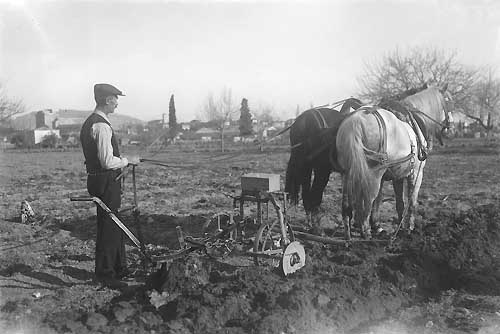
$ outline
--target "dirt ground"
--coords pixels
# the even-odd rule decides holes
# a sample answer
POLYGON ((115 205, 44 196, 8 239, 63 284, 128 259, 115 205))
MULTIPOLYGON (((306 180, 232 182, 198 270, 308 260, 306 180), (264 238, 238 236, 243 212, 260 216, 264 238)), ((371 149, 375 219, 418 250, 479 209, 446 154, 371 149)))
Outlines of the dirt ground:
MULTIPOLYGON (((255 266, 249 257, 214 258, 194 251, 158 270, 143 271, 139 253, 130 243, 127 247, 129 265, 136 273, 123 289, 109 289, 93 282, 95 225, 95 207, 89 202, 69 202, 69 196, 86 195, 84 166, 80 152, 0 152, 0 159, 0 307, 0 333, 364 333, 500 333, 500 143, 493 140, 463 140, 448 141, 445 147, 438 147, 429 158, 419 199, 417 221, 421 229, 409 236, 401 235, 391 247, 369 244, 354 245, 349 248, 302 241, 307 255, 305 267, 286 278, 273 266, 255 266), (19 217, 22 200, 28 200, 37 215, 34 224, 22 224, 19 217)), ((240 194, 240 176, 249 172, 281 173, 282 181, 289 154, 285 147, 256 151, 220 153, 196 152, 169 152, 157 154, 154 158, 188 166, 182 169, 142 165, 136 169, 141 226, 146 244, 177 249, 176 226, 180 226, 187 235, 200 236, 202 224, 216 214, 227 213, 233 208, 230 194, 240 194)), ((324 197, 324 226, 331 235, 340 233, 340 181, 338 175, 332 175, 324 197)), ((381 212, 385 226, 392 231, 395 219, 394 198, 391 188, 386 184, 381 212)), ((299 207, 288 211, 294 225, 304 224, 303 210, 299 207)), ((132 203, 131 178, 128 174, 125 183, 124 206, 132 203)), ((137 234, 133 218, 124 215, 123 220, 137 234)), ((249 205, 246 211, 250 217, 255 210, 249 205)))

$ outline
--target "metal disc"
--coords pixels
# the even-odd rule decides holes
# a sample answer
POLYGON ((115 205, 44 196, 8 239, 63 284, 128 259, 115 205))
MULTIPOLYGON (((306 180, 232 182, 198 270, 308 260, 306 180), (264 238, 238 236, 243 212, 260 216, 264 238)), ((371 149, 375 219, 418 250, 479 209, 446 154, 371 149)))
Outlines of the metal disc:
POLYGON ((305 265, 305 251, 303 246, 297 241, 292 241, 285 249, 282 259, 281 264, 284 275, 286 276, 289 274, 293 273, 305 265))

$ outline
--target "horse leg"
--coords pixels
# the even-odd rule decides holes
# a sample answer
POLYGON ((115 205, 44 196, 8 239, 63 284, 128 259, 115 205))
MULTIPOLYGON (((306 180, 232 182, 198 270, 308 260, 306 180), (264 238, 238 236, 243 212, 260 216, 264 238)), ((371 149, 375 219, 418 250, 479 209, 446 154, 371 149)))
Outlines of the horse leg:
POLYGON ((351 221, 353 216, 352 207, 350 203, 350 199, 349 199, 347 191, 346 184, 347 183, 345 179, 346 177, 344 174, 342 177, 342 218, 344 229, 345 239, 350 241, 351 237, 351 221))
POLYGON ((373 233, 378 233, 376 234, 383 232, 383 230, 379 223, 380 217, 379 209, 383 198, 383 188, 384 180, 382 179, 380 184, 380 188, 376 198, 374 200, 371 212, 370 221, 371 228, 373 233))
POLYGON ((313 226, 319 227, 321 218, 320 209, 321 204, 323 196, 323 192, 328 182, 330 173, 330 169, 327 167, 319 167, 314 169, 314 177, 310 191, 309 196, 311 208, 312 216, 312 220, 313 226))
POLYGON ((398 222, 401 223, 402 217, 403 219, 404 207, 404 200, 403 196, 404 188, 404 179, 395 179, 391 182, 393 183, 393 187, 395 194, 396 205, 396 209, 398 216, 398 222))
POLYGON ((303 173, 304 177, 302 181, 302 198, 303 204, 306 214, 306 221, 310 226, 311 222, 312 216, 311 218, 312 209, 310 192, 311 188, 311 179, 312 169, 309 167, 304 167, 303 173))
POLYGON ((415 175, 408 177, 408 225, 409 231, 414 230, 415 224, 415 214, 416 208, 418 204, 418 195, 420 187, 422 182, 423 176, 423 168, 425 165, 425 161, 422 161, 417 169, 419 172, 415 175))
POLYGON ((371 228, 369 222, 372 208, 373 204, 373 200, 372 200, 367 203, 365 203, 365 207, 363 211, 356 211, 355 219, 361 227, 361 234, 362 238, 367 239, 371 239, 371 228))
POLYGON ((326 167, 320 167, 314 169, 314 177, 310 191, 310 203, 313 208, 318 207, 322 204, 323 193, 329 180, 329 177, 331 172, 330 168, 326 167))
POLYGON ((370 188, 363 191, 366 191, 368 196, 365 197, 365 201, 364 205, 355 204, 358 208, 354 217, 361 227, 361 234, 364 239, 371 239, 372 235, 371 231, 370 220, 374 203, 380 195, 381 191, 382 177, 383 173, 379 175, 372 175, 376 178, 370 183, 370 188))

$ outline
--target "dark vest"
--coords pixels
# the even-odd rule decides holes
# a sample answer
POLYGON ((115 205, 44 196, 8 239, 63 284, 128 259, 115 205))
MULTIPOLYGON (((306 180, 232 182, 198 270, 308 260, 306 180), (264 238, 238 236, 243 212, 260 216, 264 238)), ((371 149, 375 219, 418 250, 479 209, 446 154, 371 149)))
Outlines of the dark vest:
MULTIPOLYGON (((111 128, 111 124, 107 121, 101 116, 93 112, 86 120, 82 126, 80 134, 80 140, 82 145, 85 161, 87 173, 96 173, 104 171, 99 161, 97 154, 97 144, 93 138, 91 133, 93 124, 98 123, 107 123, 111 128)), ((113 130, 112 135, 111 142, 113 150, 113 156, 119 157, 120 155, 117 141, 113 130)))

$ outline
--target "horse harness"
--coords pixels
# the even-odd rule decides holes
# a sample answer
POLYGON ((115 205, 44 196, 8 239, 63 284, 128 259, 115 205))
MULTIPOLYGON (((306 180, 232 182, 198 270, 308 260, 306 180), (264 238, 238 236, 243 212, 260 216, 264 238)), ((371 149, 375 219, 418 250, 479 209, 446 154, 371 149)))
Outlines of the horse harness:
MULTIPOLYGON (((338 101, 332 104, 315 107, 308 111, 312 111, 312 115, 317 123, 319 130, 329 129, 330 127, 327 122, 321 110, 328 109, 335 112, 339 112, 335 108, 342 104, 343 104, 342 109, 347 105, 356 109, 357 109, 361 106, 358 100, 353 98, 349 98, 342 100, 338 101)), ((312 159, 319 154, 326 148, 331 144, 327 143, 320 148, 316 150, 311 154, 309 155, 308 159, 312 159)), ((291 146, 291 150, 295 149, 304 145, 306 142, 301 142, 291 146)), ((278 135, 282 134, 286 130, 282 130, 278 135)), ((287 130, 290 129, 293 124, 285 129, 287 130)))
POLYGON ((319 128, 322 129, 328 128, 328 125, 324 117, 321 112, 318 108, 314 108, 316 109, 311 109, 314 111, 313 115, 315 119, 318 124, 319 128))
POLYGON ((419 116, 419 120, 422 124, 424 120, 420 116, 424 116, 441 125, 443 125, 432 118, 426 114, 417 109, 407 102, 388 99, 379 102, 378 106, 393 113, 398 119, 409 124, 415 133, 416 134, 417 144, 418 149, 417 154, 419 160, 423 161, 427 158, 428 154, 429 147, 423 143, 423 138, 428 139, 429 134, 423 124, 421 126, 415 117, 415 114, 419 116))
MULTIPOLYGON (((397 159, 389 161, 387 150, 387 129, 386 124, 382 116, 378 111, 378 107, 374 106, 365 106, 358 109, 374 115, 380 129, 381 137, 379 144, 379 148, 376 152, 369 150, 365 149, 365 153, 368 159, 374 161, 379 165, 374 169, 390 168, 406 162, 411 162, 411 170, 413 170, 414 160, 415 147, 413 143, 411 145, 411 152, 407 156, 397 159)), ((418 137, 418 134, 415 135, 418 137)), ((418 140, 417 143, 418 146, 418 140)))
MULTIPOLYGON (((319 130, 323 130, 329 128, 329 126, 325 118, 321 112, 321 109, 327 109, 324 107, 317 107, 309 110, 313 111, 312 114, 319 128, 319 130)), ((296 144, 291 147, 292 150, 301 146, 304 145, 304 141, 296 144)), ((334 110, 336 109, 331 109, 334 110)))
POLYGON ((389 111, 396 115, 401 121, 409 122, 408 118, 414 118, 415 114, 426 118, 437 125, 441 127, 441 132, 445 131, 451 127, 451 123, 449 113, 446 108, 446 104, 444 104, 444 110, 445 120, 442 122, 437 121, 437 120, 416 108, 412 104, 408 102, 389 98, 383 98, 377 105, 380 107, 389 111))

